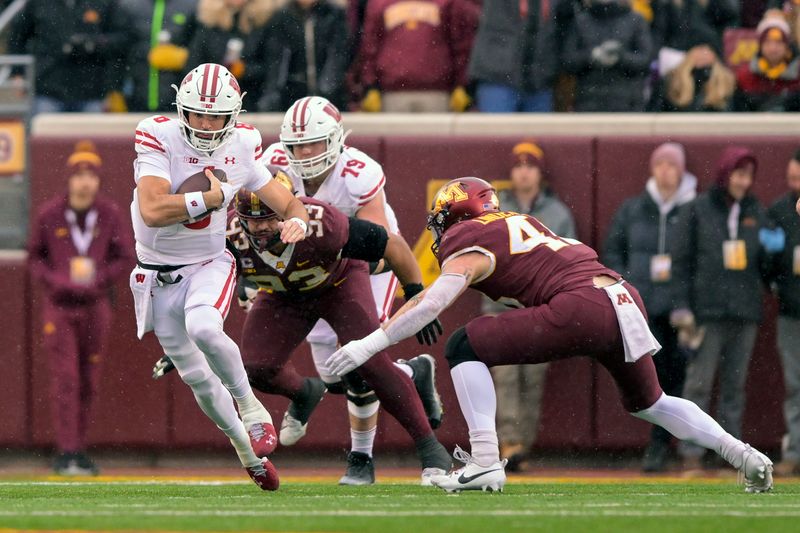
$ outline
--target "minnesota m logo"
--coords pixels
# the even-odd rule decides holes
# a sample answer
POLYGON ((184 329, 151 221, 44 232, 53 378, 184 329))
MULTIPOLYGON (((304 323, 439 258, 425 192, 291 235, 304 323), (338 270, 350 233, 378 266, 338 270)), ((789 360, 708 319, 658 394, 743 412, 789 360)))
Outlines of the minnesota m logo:
POLYGON ((632 304, 634 303, 631 299, 628 294, 618 294, 618 300, 617 305, 632 304))

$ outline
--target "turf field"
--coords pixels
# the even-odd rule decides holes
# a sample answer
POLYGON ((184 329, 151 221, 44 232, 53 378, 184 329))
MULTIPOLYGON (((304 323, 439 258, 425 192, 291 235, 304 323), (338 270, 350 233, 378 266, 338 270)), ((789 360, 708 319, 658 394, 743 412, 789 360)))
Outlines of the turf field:
POLYGON ((770 494, 748 495, 732 480, 623 479, 577 480, 531 478, 510 482, 503 494, 464 493, 453 495, 392 479, 371 487, 337 487, 332 478, 308 482, 308 478, 286 479, 277 493, 263 493, 250 483, 231 479, 114 478, 74 481, 51 478, 39 480, 0 480, 0 533, 12 529, 35 530, 207 531, 347 531, 388 533, 401 532, 492 532, 544 530, 608 532, 631 531, 709 531, 729 533, 737 531, 800 531, 800 483, 782 483, 770 494))

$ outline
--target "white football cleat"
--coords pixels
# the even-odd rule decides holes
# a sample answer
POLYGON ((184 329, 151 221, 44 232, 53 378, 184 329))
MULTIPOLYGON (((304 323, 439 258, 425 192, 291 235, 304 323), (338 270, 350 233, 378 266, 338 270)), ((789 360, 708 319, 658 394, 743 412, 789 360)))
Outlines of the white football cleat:
POLYGON ((743 442, 730 436, 724 436, 725 441, 719 454, 739 471, 745 481, 745 493, 758 493, 770 491, 773 486, 773 463, 767 456, 743 442))
POLYGON ((432 479, 436 477, 447 476, 446 470, 438 468, 432 467, 422 469, 420 486, 428 487, 433 486, 432 479))
POLYGON ((465 463, 465 466, 448 474, 431 477, 431 483, 447 492, 459 492, 463 490, 479 490, 493 492, 502 492, 506 479, 504 470, 507 460, 498 461, 486 466, 481 466, 475 462, 472 456, 456 445, 453 456, 459 461, 465 463))
POLYGON ((758 493, 767 492, 771 490, 773 486, 773 462, 765 455, 749 445, 745 444, 745 449, 743 452, 743 463, 740 469, 745 478, 745 492, 750 493, 758 493))
POLYGON ((308 423, 303 424, 298 420, 290 415, 288 409, 284 414, 280 429, 279 440, 280 444, 284 446, 291 446, 298 442, 301 438, 305 436, 307 431, 308 423))

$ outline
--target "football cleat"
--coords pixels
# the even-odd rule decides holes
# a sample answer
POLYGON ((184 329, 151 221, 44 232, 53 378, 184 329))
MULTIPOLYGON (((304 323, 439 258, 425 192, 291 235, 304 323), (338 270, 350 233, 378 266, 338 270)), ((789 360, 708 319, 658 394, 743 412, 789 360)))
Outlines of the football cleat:
POLYGON ((504 470, 507 460, 497 461, 487 466, 482 466, 476 463, 470 454, 456 446, 453 456, 459 461, 465 463, 465 466, 445 475, 431 477, 431 483, 449 493, 467 490, 479 490, 491 492, 502 492, 506 479, 504 470))
POLYGON ((322 399, 327 389, 323 381, 317 378, 306 378, 303 389, 303 393, 301 397, 297 398, 289 404, 282 421, 280 431, 280 443, 284 446, 292 446, 302 438, 307 433, 308 420, 315 409, 322 399))
POLYGON ((432 429, 436 429, 441 426, 443 415, 443 405, 435 384, 435 371, 436 369, 435 360, 430 354, 422 354, 409 360, 399 359, 398 363, 407 365, 413 369, 413 381, 432 429))
POLYGON ((276 449, 278 442, 277 434, 273 425, 267 422, 260 422, 250 425, 247 429, 251 445, 256 456, 263 458, 271 454, 276 449))
POLYGON ((248 474, 257 486, 263 490, 268 491, 276 491, 279 487, 279 477, 275 466, 267 458, 263 458, 260 464, 250 467, 245 467, 248 474))
POLYGON ((365 453, 352 451, 348 454, 347 463, 347 469, 345 474, 339 481, 339 485, 348 485, 352 486, 365 485, 370 485, 375 483, 375 472, 374 463, 371 457, 365 453))
POLYGON ((308 424, 303 424, 298 420, 290 415, 288 409, 284 414, 280 429, 280 434, 279 439, 282 446, 291 446, 298 442, 306 434, 308 424))
POLYGON ((739 471, 744 475, 745 481, 745 492, 750 493, 758 493, 767 492, 771 490, 773 486, 773 462, 765 455, 749 445, 745 444, 742 454, 743 463, 739 471))
POLYGON ((428 487, 433 486, 432 479, 438 476, 447 476, 447 471, 443 469, 433 467, 423 468, 421 475, 421 479, 420 486, 428 487))

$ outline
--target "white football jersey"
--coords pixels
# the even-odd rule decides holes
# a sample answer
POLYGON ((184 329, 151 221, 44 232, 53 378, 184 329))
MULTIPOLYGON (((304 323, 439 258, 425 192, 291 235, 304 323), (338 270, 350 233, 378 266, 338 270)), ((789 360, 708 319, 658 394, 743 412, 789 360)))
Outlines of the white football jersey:
MULTIPOLYGON (((312 198, 329 203, 349 216, 354 216, 359 209, 380 194, 384 196, 385 212, 390 232, 398 233, 397 218, 385 197, 384 188, 386 179, 381 165, 363 152, 350 146, 345 146, 344 150, 328 176, 312 198)), ((262 160, 272 174, 282 170, 291 179, 297 196, 306 196, 304 180, 293 172, 289 166, 287 157, 281 143, 274 143, 266 149, 262 160)))
MULTIPOLYGON (((195 149, 186 143, 180 130, 180 121, 162 116, 154 116, 141 121, 137 127, 135 137, 135 146, 137 157, 134 163, 134 174, 137 185, 141 176, 154 176, 163 178, 170 182, 172 194, 189 177, 210 167, 223 170, 234 189, 234 195, 242 187, 255 191, 266 185, 272 177, 266 166, 262 164, 262 140, 258 129, 243 123, 238 123, 232 133, 233 138, 209 155, 195 149)), ((223 253, 225 246, 225 235, 227 224, 227 205, 213 212, 209 217, 191 224, 179 223, 164 227, 149 227, 145 225, 140 212, 137 193, 135 188, 131 210, 138 259, 144 263, 164 265, 186 265, 209 260, 223 253)))

